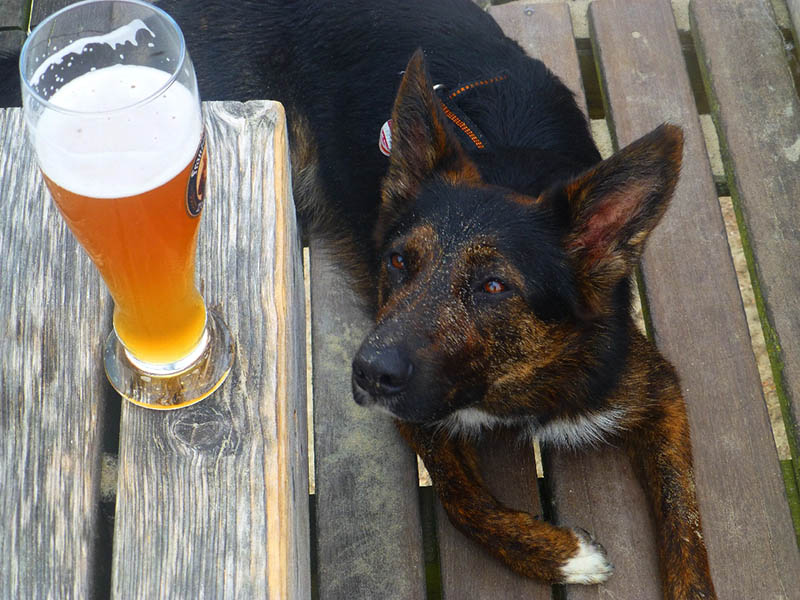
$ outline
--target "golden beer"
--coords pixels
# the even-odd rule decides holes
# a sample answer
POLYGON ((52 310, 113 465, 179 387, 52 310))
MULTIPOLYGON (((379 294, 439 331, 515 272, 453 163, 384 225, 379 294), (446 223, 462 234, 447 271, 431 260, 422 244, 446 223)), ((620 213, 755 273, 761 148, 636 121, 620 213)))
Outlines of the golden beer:
POLYGON ((109 199, 87 197, 75 194, 57 185, 45 175, 45 180, 59 209, 76 238, 86 250, 102 275, 114 300, 114 328, 121 341, 136 359, 150 363, 172 363, 188 355, 199 344, 205 325, 206 313, 203 301, 194 284, 195 260, 195 245, 199 218, 188 215, 185 198, 194 160, 174 178, 157 189, 129 197, 109 199))
POLYGON ((39 122, 36 144, 43 175, 57 206, 80 244, 85 248, 102 275, 115 302, 114 325, 117 336, 136 361, 158 365, 174 363, 189 355, 202 339, 206 318, 204 302, 194 284, 195 249, 204 180, 205 152, 199 113, 189 91, 176 82, 154 100, 133 109, 113 110, 117 106, 137 103, 139 89, 158 89, 168 78, 168 73, 147 67, 120 65, 87 73, 68 83, 55 94, 50 102, 60 107, 99 110, 100 115, 65 119, 56 111, 46 112, 39 122))

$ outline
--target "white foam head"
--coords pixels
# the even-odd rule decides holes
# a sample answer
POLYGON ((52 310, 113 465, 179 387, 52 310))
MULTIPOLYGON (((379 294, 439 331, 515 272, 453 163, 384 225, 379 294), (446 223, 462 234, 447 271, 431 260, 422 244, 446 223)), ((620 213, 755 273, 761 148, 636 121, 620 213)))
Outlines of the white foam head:
POLYGON ((141 102, 168 83, 171 74, 156 68, 134 65, 115 65, 86 73, 65 84, 49 98, 49 104, 34 125, 33 139, 42 171, 59 186, 81 195, 102 198, 118 198, 142 193, 164 184, 180 172, 194 157, 202 134, 202 120, 195 90, 190 90, 176 80, 156 97, 147 102, 141 102))

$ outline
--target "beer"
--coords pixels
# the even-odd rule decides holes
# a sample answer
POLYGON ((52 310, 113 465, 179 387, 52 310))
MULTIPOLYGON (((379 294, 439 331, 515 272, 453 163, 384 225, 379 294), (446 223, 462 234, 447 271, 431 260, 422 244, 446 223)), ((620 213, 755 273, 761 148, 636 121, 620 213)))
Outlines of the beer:
POLYGON ((102 358, 108 380, 121 395, 137 405, 158 410, 185 407, 206 398, 223 384, 235 361, 235 341, 221 314, 206 307, 194 283, 195 249, 204 193, 206 157, 200 102, 194 69, 178 24, 160 8, 145 0, 81 0, 45 18, 28 36, 19 55, 24 118, 43 176, 59 211, 100 272, 114 299, 114 331, 107 335, 102 346, 102 358))
POLYGON ((207 315, 203 301, 194 284, 194 255, 204 179, 205 156, 199 107, 190 90, 175 80, 165 89, 170 74, 155 68, 133 65, 117 65, 84 73, 56 90, 36 125, 35 146, 44 178, 62 215, 103 276, 115 302, 114 331, 130 354, 140 362, 160 364, 173 363, 189 355, 202 339, 207 315), (142 90, 160 90, 157 97, 143 97, 142 90), (58 108, 81 112, 60 112, 58 108))

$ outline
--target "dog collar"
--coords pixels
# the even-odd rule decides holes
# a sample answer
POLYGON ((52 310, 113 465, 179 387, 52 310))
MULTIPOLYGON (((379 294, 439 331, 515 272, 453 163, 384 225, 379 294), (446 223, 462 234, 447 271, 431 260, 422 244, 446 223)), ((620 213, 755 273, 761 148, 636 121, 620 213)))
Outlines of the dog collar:
MULTIPOLYGON (((439 98, 442 109, 445 115, 467 139, 468 145, 478 151, 483 151, 486 147, 485 138, 478 128, 459 106, 457 99, 475 89, 507 80, 509 74, 501 74, 494 77, 472 81, 468 83, 456 86, 451 92, 442 83, 432 86, 439 98)), ((387 157, 391 154, 392 136, 392 120, 388 119, 382 126, 379 135, 379 151, 387 157)))
POLYGON ((388 157, 391 153, 392 137, 392 120, 388 119, 381 127, 379 138, 379 149, 381 153, 388 157))

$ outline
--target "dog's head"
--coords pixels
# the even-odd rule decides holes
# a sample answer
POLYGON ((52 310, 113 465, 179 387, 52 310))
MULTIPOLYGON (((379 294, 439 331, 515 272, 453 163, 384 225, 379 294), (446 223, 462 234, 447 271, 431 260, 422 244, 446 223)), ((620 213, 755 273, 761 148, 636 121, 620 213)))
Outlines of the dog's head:
POLYGON ((533 198, 487 183, 449 130, 419 50, 408 64, 393 111, 393 139, 389 170, 383 186, 380 214, 375 236, 381 257, 376 324, 353 360, 353 388, 356 402, 381 407, 404 421, 435 422, 462 408, 474 406, 493 416, 555 416, 571 399, 558 400, 576 370, 590 369, 608 354, 603 332, 628 309, 627 281, 642 252, 645 238, 663 215, 677 181, 682 151, 682 130, 666 124, 582 174, 533 198), (599 346, 587 354, 586 345, 599 346))

